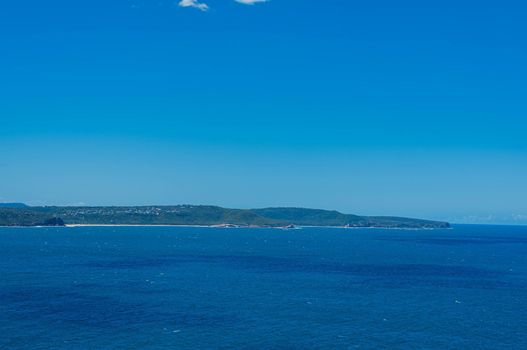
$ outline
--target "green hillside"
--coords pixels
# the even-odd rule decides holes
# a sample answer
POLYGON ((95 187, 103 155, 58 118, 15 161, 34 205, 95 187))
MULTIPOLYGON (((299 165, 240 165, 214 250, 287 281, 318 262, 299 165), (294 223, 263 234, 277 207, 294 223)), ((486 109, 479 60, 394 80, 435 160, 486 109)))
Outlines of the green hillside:
POLYGON ((444 228, 449 227, 449 223, 408 218, 390 217, 370 217, 345 214, 335 211, 299 208, 231 209, 213 206, 176 205, 178 206, 137 206, 113 207, 0 207, 0 226, 26 226, 76 224, 117 224, 140 225, 224 225, 278 227, 291 225, 306 226, 337 226, 360 227, 413 228, 444 228))

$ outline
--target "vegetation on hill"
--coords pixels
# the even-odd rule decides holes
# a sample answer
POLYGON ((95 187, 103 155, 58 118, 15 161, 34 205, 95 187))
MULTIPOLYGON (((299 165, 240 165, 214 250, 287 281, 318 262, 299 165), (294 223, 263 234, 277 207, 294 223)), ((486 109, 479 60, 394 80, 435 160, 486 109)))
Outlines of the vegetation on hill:
POLYGON ((178 206, 137 206, 115 207, 0 207, 0 226, 25 226, 75 224, 117 224, 140 225, 225 225, 278 227, 292 225, 309 226, 383 227, 392 228, 449 228, 449 223, 416 219, 393 217, 370 217, 345 214, 335 211, 299 208, 230 209, 213 206, 176 205, 178 206))
POLYGON ((64 226, 63 220, 52 213, 39 210, 34 210, 33 208, 17 207, 0 207, 0 226, 64 226))
POLYGON ((0 208, 4 207, 7 208, 27 208, 28 206, 26 204, 22 203, 0 203, 0 208))

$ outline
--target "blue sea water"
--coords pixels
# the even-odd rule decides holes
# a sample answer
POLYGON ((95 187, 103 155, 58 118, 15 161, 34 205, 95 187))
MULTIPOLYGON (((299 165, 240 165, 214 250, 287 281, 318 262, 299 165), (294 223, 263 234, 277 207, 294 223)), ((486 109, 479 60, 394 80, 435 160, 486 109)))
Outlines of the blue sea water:
POLYGON ((0 349, 527 349, 527 227, 459 225, 450 230, 403 230, 306 228, 299 230, 160 227, 0 228, 0 349))

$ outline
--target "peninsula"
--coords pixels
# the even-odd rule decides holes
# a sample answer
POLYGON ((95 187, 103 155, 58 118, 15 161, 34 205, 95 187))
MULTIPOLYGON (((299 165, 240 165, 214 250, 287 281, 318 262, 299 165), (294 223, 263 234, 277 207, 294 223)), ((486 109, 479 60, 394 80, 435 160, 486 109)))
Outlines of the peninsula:
POLYGON ((216 206, 198 205, 152 206, 117 206, 99 207, 47 206, 33 207, 18 203, 10 205, 0 205, 0 226, 53 226, 76 225, 181 225, 239 227, 281 227, 304 226, 331 226, 364 228, 368 227, 387 228, 446 228, 450 227, 449 223, 436 221, 409 218, 385 216, 364 216, 344 214, 337 211, 314 209, 277 207, 279 208, 247 209, 229 209, 216 206))

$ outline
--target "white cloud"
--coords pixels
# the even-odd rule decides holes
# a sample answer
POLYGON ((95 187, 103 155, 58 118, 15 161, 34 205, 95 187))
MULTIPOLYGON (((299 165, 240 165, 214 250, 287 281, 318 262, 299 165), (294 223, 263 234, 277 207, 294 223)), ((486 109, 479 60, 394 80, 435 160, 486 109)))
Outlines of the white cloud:
POLYGON ((196 8, 202 11, 206 11, 210 8, 209 7, 207 4, 199 2, 198 0, 181 0, 178 5, 181 7, 191 7, 196 8))
POLYGON ((261 3, 269 1, 267 0, 235 0, 236 2, 247 5, 253 5, 257 3, 261 3))
POLYGON ((527 215, 519 214, 518 215, 514 215, 513 218, 514 221, 526 221, 527 223, 527 215))

